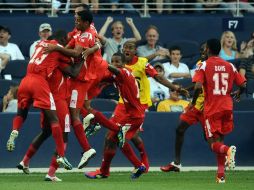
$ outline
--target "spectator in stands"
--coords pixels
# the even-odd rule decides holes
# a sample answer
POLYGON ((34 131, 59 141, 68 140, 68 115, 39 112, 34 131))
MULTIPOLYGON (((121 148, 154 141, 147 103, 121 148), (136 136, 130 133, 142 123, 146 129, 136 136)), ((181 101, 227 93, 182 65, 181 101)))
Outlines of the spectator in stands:
POLYGON ((1 73, 1 72, 6 66, 10 59, 10 56, 9 55, 4 53, 0 53, 0 75, 1 73))
MULTIPOLYGON (((179 97, 179 92, 175 91, 176 90, 171 90, 170 92, 170 96, 169 98, 158 103, 157 112, 183 112, 185 108, 189 105, 189 102, 185 100, 182 100, 180 96, 179 97)), ((179 83, 173 82, 171 83, 179 87, 181 86, 178 84, 179 83)))
POLYGON ((245 59, 241 62, 240 69, 239 73, 243 76, 245 76, 247 80, 247 81, 251 79, 252 80, 254 80, 254 57, 252 54, 252 56, 246 59, 245 59))
POLYGON ((103 44, 105 44, 104 47, 104 56, 103 56, 107 61, 109 63, 111 62, 111 58, 113 54, 117 52, 122 50, 122 47, 124 43, 128 40, 134 40, 136 41, 141 40, 141 36, 139 32, 133 22, 133 19, 131 18, 126 17, 126 21, 132 30, 134 37, 135 38, 127 38, 123 37, 124 33, 124 26, 121 21, 118 21, 113 22, 113 19, 112 17, 107 17, 107 19, 106 21, 102 27, 99 33, 100 36, 103 44), (112 22, 114 23, 112 24, 111 29, 113 37, 111 38, 107 38, 104 36, 109 26, 112 22))
POLYGON ((91 11, 96 14, 97 12, 98 14, 99 6, 99 0, 89 0, 91 1, 87 0, 71 0, 71 3, 77 3, 75 4, 80 3, 90 5, 91 5, 91 11))
POLYGON ((219 11, 222 11, 220 10, 216 10, 214 9, 218 8, 216 9, 225 8, 225 2, 224 4, 222 0, 197 0, 197 5, 196 3, 195 7, 197 10, 197 12, 204 12, 215 13, 219 11))
POLYGON ((221 50, 219 56, 223 59, 227 61, 229 60, 233 60, 238 58, 239 56, 239 54, 237 50, 237 41, 234 33, 230 31, 225 31, 222 33, 221 40, 221 50))
POLYGON ((130 0, 111 0, 108 2, 112 4, 109 6, 111 9, 110 13, 117 13, 115 14, 119 13, 121 14, 128 13, 137 13, 137 11, 132 4, 132 3, 136 3, 130 0))
MULTIPOLYGON (((148 79, 150 83, 150 94, 153 105, 154 111, 157 109, 155 109, 156 107, 158 102, 163 100, 169 98, 169 92, 168 88, 156 81, 153 77, 149 77, 148 79)), ((161 74, 163 77, 165 73, 163 65, 160 62, 156 62, 153 66, 156 70, 160 76, 161 74)))
POLYGON ((39 30, 39 35, 40 39, 36 41, 34 41, 34 43, 30 46, 30 50, 29 52, 30 58, 31 58, 35 50, 35 46, 42 40, 47 40, 50 35, 51 37, 52 33, 52 29, 51 25, 47 23, 44 23, 40 25, 39 30))
POLYGON ((49 0, 31 0, 32 4, 33 2, 33 7, 37 8, 37 11, 36 9, 35 13, 42 14, 46 12, 50 12, 51 8, 53 8, 53 15, 56 16, 58 11, 61 6, 62 5, 61 0, 51 0, 53 1, 49 0), (39 3, 41 4, 38 4, 39 3), (45 4, 42 4, 43 3, 45 4))
POLYGON ((191 78, 191 76, 190 71, 188 67, 185 63, 181 63, 180 60, 182 56, 180 47, 176 46, 171 46, 169 49, 169 53, 171 61, 169 64, 169 62, 162 64, 164 65, 165 73, 165 77, 166 77, 171 81, 173 81, 177 79, 187 78, 191 78))
POLYGON ((24 57, 21 52, 19 48, 16 44, 12 43, 9 43, 9 39, 11 38, 11 32, 9 28, 2 26, 0 26, 0 71, 5 68, 5 67, 11 59, 12 60, 24 60, 24 57))
POLYGON ((247 0, 240 0, 239 2, 236 0, 224 0, 225 4, 225 8, 229 9, 230 12, 235 16, 243 16, 242 12, 245 11, 250 13, 254 13, 254 7, 250 4, 249 4, 247 0), (239 4, 239 8, 240 10, 239 15, 237 15, 237 8, 239 4))
POLYGON ((17 98, 18 86, 10 86, 10 88, 7 94, 3 97, 2 108, 2 112, 17 112, 17 98))
POLYGON ((248 42, 243 41, 241 44, 241 48, 240 55, 241 58, 248 58, 253 55, 254 51, 253 53, 254 49, 254 32, 252 32, 251 37, 248 42))
POLYGON ((146 40, 146 44, 144 45, 139 46, 137 49, 137 55, 140 57, 146 57, 149 61, 153 61, 163 59, 168 58, 169 54, 169 51, 161 46, 158 45, 159 36, 159 32, 157 27, 153 25, 150 25, 147 29, 145 35, 146 40))

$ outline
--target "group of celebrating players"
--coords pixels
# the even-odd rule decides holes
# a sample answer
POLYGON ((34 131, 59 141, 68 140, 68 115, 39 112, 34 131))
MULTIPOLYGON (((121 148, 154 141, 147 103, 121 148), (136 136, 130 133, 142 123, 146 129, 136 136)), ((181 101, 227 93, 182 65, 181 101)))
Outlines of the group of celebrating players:
MULTIPOLYGON (((34 139, 22 160, 17 167, 29 175, 29 162, 44 141, 52 134, 56 145, 56 150, 52 158, 45 180, 50 181, 63 181, 54 175, 60 164, 66 169, 71 170, 72 166, 65 157, 65 151, 67 147, 68 135, 71 125, 80 145, 84 152, 78 167, 80 169, 86 166, 91 158, 97 153, 89 144, 87 137, 96 133, 101 125, 109 129, 105 139, 103 159, 100 169, 92 172, 85 172, 86 176, 91 179, 106 178, 110 175, 110 165, 118 146, 135 168, 131 175, 132 180, 138 178, 149 170, 149 162, 142 139, 138 134, 142 127, 146 111, 151 104, 149 81, 147 75, 154 77, 157 81, 171 89, 186 95, 187 91, 181 87, 175 86, 163 76, 159 75, 146 58, 136 56, 136 43, 132 41, 124 42, 122 53, 118 52, 112 55, 111 64, 102 59, 100 48, 104 45, 100 41, 93 23, 93 17, 86 4, 75 8, 75 29, 67 35, 65 31, 60 30, 54 33, 52 39, 40 41, 36 47, 35 51, 29 62, 26 75, 21 82, 18 91, 18 111, 13 121, 13 126, 7 145, 8 151, 13 151, 15 147, 15 141, 19 134, 19 130, 26 119, 30 105, 41 109, 41 131, 34 139), (109 120, 99 111, 90 106, 91 100, 99 94, 103 86, 108 83, 114 83, 119 90, 120 98, 112 116, 109 120), (131 140, 140 153, 140 160, 138 157, 127 140, 131 140), (82 123, 80 115, 84 118, 82 123)), ((208 142, 215 153, 218 160, 217 183, 225 183, 225 163, 232 170, 235 166, 234 156, 237 148, 233 146, 228 147, 223 142, 223 136, 232 131, 233 127, 232 104, 232 95, 238 100, 245 87, 245 79, 237 71, 233 65, 217 57, 220 49, 220 40, 212 39, 207 41, 203 61, 198 64, 198 68, 193 79, 195 83, 193 100, 180 118, 181 122, 177 129, 176 148, 176 160, 168 165, 161 167, 161 171, 180 171, 180 152, 185 130, 191 125, 199 121, 201 122, 208 142), (240 86, 239 90, 231 94, 233 82, 240 86)))

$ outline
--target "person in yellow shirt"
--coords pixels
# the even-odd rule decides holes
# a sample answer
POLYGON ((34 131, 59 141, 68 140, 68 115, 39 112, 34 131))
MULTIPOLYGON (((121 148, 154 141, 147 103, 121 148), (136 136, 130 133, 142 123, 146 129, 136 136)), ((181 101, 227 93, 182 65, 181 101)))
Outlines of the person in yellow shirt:
MULTIPOLYGON (((183 94, 189 93, 186 90, 174 85, 170 82, 163 76, 158 74, 154 67, 148 63, 148 59, 143 57, 137 57, 136 54, 137 47, 136 46, 136 42, 131 40, 128 41, 123 44, 123 53, 125 56, 125 67, 131 70, 137 81, 139 88, 139 93, 140 101, 143 106, 144 110, 144 113, 152 104, 152 103, 150 95, 150 84, 147 75, 154 78, 156 81, 169 88, 169 89, 176 90, 183 94)), ((137 132, 136 134, 132 139, 133 143, 140 153, 141 158, 141 162, 145 165, 147 170, 146 173, 148 171, 149 165, 148 157, 145 150, 143 141, 137 132)), ((118 106, 115 110, 114 114, 116 114, 120 117, 125 115, 126 113, 124 109, 123 102, 124 101, 120 98, 118 106)), ((124 151, 123 153, 128 157, 124 151)), ((143 131, 142 127, 140 130, 143 131)))
MULTIPOLYGON (((179 92, 175 91, 176 90, 171 90, 170 93, 170 97, 167 99, 160 102, 159 103, 157 108, 157 112, 183 112, 186 107, 188 106, 189 102, 189 101, 184 100, 179 96, 179 92)), ((180 87, 181 86, 177 83, 173 82, 172 84, 173 84, 180 87)))

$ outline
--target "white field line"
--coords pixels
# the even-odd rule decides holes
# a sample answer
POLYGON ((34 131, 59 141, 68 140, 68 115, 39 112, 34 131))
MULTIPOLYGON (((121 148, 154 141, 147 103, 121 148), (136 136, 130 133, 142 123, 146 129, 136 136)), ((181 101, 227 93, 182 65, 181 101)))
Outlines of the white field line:
MULTIPOLYGON (((204 171, 217 170, 217 167, 204 166, 200 167, 196 167, 192 166, 194 167, 183 167, 182 166, 181 171, 204 171)), ((86 168, 81 170, 76 168, 70 171, 62 168, 61 167, 58 171, 57 169, 57 173, 77 172, 94 171, 99 168, 97 167, 88 167, 86 168)), ((133 167, 113 167, 109 170, 112 172, 131 172, 133 169, 133 167)), ((22 173, 22 171, 21 171, 16 168, 0 168, 0 173, 22 173)), ((33 173, 47 173, 48 169, 49 168, 30 168, 30 172, 33 173)), ((240 167, 236 167, 235 170, 247 171, 254 170, 254 166, 243 166, 245 167, 238 166, 240 167)), ((158 167, 150 167, 149 170, 151 172, 156 171, 160 171, 160 168, 158 167)))

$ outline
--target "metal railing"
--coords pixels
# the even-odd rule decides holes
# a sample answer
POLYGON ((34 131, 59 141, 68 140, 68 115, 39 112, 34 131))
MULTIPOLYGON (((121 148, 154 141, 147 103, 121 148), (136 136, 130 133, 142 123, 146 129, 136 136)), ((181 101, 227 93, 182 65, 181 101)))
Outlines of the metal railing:
MULTIPOLYGON (((240 6, 240 1, 238 0, 232 3, 201 3, 165 3, 161 4, 148 2, 146 0, 142 3, 129 3, 134 7, 126 7, 126 3, 118 3, 117 6, 120 7, 116 10, 121 11, 135 11, 139 13, 144 17, 149 17, 149 11, 165 11, 169 13, 173 11, 180 11, 184 12, 195 11, 226 11, 235 12, 234 16, 240 16, 240 11, 244 10, 247 11, 251 10, 254 12, 254 3, 249 3, 253 8, 249 8, 247 9, 240 6), (230 4, 235 5, 232 7, 225 7, 225 4, 230 4), (156 8, 159 4, 161 8, 156 8), (217 5, 218 7, 212 7, 217 5), (218 5, 223 5, 221 7, 218 5)), ((31 11, 35 11, 38 10, 38 7, 43 6, 45 11, 50 12, 49 16, 54 16, 54 9, 55 9, 52 2, 44 3, 0 3, 0 11, 6 11, 11 13, 15 11, 24 11, 28 13, 31 11)), ((99 3, 99 7, 98 11, 108 11, 108 12, 112 11, 112 5, 116 5, 111 3, 99 3)), ((80 5, 80 3, 69 3, 69 10, 73 11, 75 6, 80 5)), ((59 8, 58 11, 66 11, 66 3, 62 3, 63 8, 59 8)), ((91 2, 91 8, 93 11, 93 5, 91 2)))

